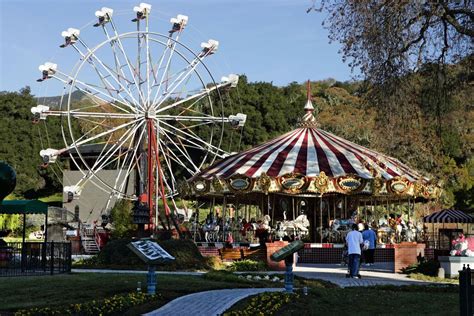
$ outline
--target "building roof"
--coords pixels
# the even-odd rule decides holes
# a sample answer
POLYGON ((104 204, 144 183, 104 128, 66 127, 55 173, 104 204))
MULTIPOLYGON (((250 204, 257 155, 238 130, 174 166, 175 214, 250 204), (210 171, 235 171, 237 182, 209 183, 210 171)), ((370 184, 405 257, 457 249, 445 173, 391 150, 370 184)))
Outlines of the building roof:
POLYGON ((47 214, 48 210, 48 206, 46 203, 36 200, 8 200, 0 202, 0 214, 47 214))

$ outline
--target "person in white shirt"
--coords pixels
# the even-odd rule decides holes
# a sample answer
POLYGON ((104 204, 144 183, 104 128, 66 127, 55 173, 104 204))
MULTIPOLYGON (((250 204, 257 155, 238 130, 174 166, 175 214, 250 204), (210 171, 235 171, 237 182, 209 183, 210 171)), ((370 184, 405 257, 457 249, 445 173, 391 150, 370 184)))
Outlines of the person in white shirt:
POLYGON ((352 227, 352 231, 347 234, 346 238, 346 242, 348 249, 349 261, 349 265, 350 277, 355 278, 360 278, 359 273, 359 267, 361 252, 361 244, 363 244, 363 239, 362 235, 358 230, 358 225, 353 223, 352 227))

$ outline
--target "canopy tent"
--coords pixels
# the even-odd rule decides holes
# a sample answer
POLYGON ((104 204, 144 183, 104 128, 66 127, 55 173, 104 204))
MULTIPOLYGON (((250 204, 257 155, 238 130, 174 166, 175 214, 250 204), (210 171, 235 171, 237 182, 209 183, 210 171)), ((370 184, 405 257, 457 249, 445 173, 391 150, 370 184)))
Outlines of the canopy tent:
POLYGON ((449 209, 445 209, 423 217, 423 222, 428 223, 474 223, 474 218, 470 215, 465 213, 459 210, 449 209))
MULTIPOLYGON (((288 214, 292 214, 294 220, 301 215, 307 215, 310 227, 311 240, 316 241, 316 231, 319 232, 319 241, 323 241, 323 235, 330 236, 331 228, 335 219, 354 220, 359 216, 364 216, 368 222, 368 206, 372 206, 372 212, 379 203, 388 214, 388 204, 408 203, 408 220, 415 201, 435 199, 441 194, 441 188, 437 184, 397 159, 362 146, 320 129, 315 117, 308 81, 308 97, 304 109, 304 115, 295 129, 274 139, 250 149, 227 157, 211 165, 180 185, 179 189, 182 197, 201 200, 212 200, 212 209, 216 202, 222 201, 225 216, 227 203, 256 205, 262 215, 270 215, 273 222, 277 216, 285 221, 288 214)), ((372 218, 371 222, 379 222, 379 219, 372 218)))
POLYGON ((311 194, 320 195, 330 193, 349 195, 358 194, 399 199, 417 198, 432 199, 438 197, 440 193, 439 186, 395 158, 379 153, 320 129, 313 114, 314 108, 308 91, 308 99, 304 108, 305 113, 296 129, 256 147, 225 158, 210 166, 194 176, 181 186, 181 193, 185 196, 196 197, 219 196, 223 194, 256 193, 311 194))
POLYGON ((26 214, 45 214, 45 242, 47 239, 47 234, 48 212, 48 206, 46 203, 36 200, 5 200, 0 203, 0 214, 16 214, 23 215, 23 232, 22 236, 23 242, 25 242, 26 226, 26 214))
POLYGON ((0 203, 0 214, 47 214, 48 210, 48 205, 42 201, 36 200, 7 200, 0 203))

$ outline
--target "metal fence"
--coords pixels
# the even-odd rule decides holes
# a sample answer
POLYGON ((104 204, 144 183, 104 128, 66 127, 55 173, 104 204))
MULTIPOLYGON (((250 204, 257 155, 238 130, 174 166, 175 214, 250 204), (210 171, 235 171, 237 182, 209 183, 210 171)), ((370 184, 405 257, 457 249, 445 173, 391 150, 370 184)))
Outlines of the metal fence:
POLYGON ((71 244, 63 242, 26 242, 24 243, 19 242, 15 243, 7 243, 7 246, 0 247, 0 277, 5 276, 16 276, 37 275, 67 273, 71 271, 71 244))
POLYGON ((459 271, 459 283, 460 289, 459 287, 460 297, 460 316, 470 316, 474 315, 473 302, 473 298, 474 292, 473 288, 474 284, 474 270, 470 269, 469 264, 468 267, 463 266, 463 270, 459 271))
MULTIPOLYGON (((447 236, 442 234, 436 233, 425 233, 424 236, 424 242, 428 248, 447 250, 451 250, 452 248, 452 241, 458 237, 454 235, 452 236, 447 236)), ((466 238, 470 237, 474 237, 474 235, 470 234, 463 234, 466 238)))

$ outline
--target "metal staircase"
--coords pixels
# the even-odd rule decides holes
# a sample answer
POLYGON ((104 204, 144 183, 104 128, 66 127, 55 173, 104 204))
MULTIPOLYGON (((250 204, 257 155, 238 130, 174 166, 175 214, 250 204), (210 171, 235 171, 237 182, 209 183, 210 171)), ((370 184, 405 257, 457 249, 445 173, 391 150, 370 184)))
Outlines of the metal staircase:
POLYGON ((100 251, 99 246, 96 239, 96 230, 93 226, 86 224, 82 224, 81 227, 80 231, 81 239, 82 246, 86 254, 96 254, 100 251))

